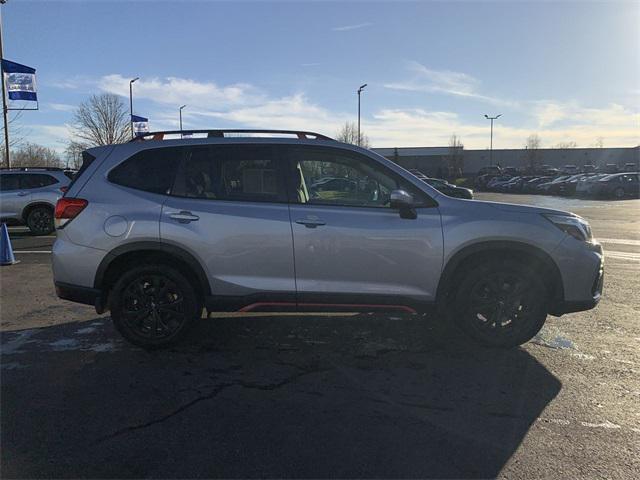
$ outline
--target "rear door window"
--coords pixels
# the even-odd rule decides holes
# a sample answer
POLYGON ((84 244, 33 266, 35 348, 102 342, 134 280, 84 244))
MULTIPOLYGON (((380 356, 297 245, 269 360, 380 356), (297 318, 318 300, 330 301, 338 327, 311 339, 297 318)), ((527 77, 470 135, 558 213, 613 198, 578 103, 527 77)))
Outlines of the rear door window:
POLYGON ((215 145, 213 146, 191 147, 185 150, 185 155, 176 179, 172 194, 176 196, 214 200, 261 202, 286 202, 286 192, 282 162, 274 154, 274 150, 271 146, 259 145, 215 145))
POLYGON ((20 180, 21 188, 26 189, 33 189, 45 187, 59 182, 55 177, 47 174, 23 174, 25 175, 20 175, 21 179, 20 180))
POLYGON ((122 186, 153 193, 166 195, 170 192, 175 176, 175 172, 183 154, 183 149, 178 146, 145 150, 137 153, 113 169, 108 176, 108 181, 122 186))

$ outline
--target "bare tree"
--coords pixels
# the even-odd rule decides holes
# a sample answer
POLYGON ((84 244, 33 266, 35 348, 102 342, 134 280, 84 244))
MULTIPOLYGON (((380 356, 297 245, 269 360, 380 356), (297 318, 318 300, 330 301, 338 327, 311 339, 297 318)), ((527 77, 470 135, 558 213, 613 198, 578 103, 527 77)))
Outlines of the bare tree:
MULTIPOLYGON (((18 121, 22 115, 23 111, 19 110, 8 119, 9 129, 9 152, 13 158, 13 150, 20 147, 24 143, 25 135, 26 135, 23 127, 18 121)), ((0 125, 0 138, 2 138, 2 142, 0 148, 0 155, 3 160, 5 156, 4 133, 4 125, 0 125)))
POLYGON ((67 145, 65 149, 64 154, 66 162, 66 168, 71 168, 77 170, 81 167, 82 163, 82 152, 88 147, 81 143, 71 140, 70 140, 67 145))
POLYGON ((60 167, 61 165, 60 157, 56 151, 50 148, 31 143, 27 143, 12 154, 12 166, 19 167, 60 167))
POLYGON ((567 142, 561 142, 557 144, 556 144, 555 148, 564 150, 565 149, 575 148, 577 147, 577 143, 574 141, 569 141, 567 142))
POLYGON ((598 148, 603 148, 604 146, 604 137, 600 136, 598 137, 597 137, 594 143, 594 146, 598 148))
POLYGON ((93 95, 86 101, 81 103, 74 114, 73 134, 77 143, 83 144, 88 147, 106 145, 126 142, 130 137, 130 125, 126 105, 120 96, 108 93, 93 95))
POLYGON ((463 152, 464 146, 458 136, 454 133, 451 137, 449 143, 449 147, 447 156, 448 172, 449 177, 457 178, 463 175, 462 174, 464 169, 464 159, 463 152))
POLYGON ((360 134, 360 142, 358 142, 358 133, 357 124, 353 122, 346 122, 336 134, 336 139, 341 142, 350 144, 359 145, 364 148, 370 148, 369 138, 362 132, 360 134))
POLYGON ((541 141, 540 137, 536 134, 531 134, 527 139, 525 149, 526 147, 527 168, 528 166, 529 171, 534 172, 538 169, 538 165, 540 162, 540 154, 539 150, 541 146, 541 141))

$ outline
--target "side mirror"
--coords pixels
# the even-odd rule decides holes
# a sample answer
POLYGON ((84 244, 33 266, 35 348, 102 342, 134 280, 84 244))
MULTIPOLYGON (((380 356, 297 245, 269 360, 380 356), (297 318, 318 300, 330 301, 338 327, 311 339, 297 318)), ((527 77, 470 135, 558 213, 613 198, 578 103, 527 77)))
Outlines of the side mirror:
POLYGON ((391 208, 399 210, 400 216, 402 218, 409 219, 413 219, 417 218, 417 214, 414 208, 414 200, 412 195, 407 192, 403 190, 393 190, 390 195, 390 204, 391 208))

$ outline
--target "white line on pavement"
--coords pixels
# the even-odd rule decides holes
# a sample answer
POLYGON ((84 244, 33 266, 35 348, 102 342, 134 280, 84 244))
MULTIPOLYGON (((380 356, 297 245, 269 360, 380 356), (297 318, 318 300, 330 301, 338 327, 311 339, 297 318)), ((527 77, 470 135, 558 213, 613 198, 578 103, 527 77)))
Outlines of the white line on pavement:
POLYGON ((612 258, 621 259, 640 262, 640 253, 625 252, 613 251, 605 251, 605 258, 612 258))
POLYGON ((627 245, 640 246, 640 240, 623 239, 601 238, 597 238, 598 241, 602 243, 607 243, 616 244, 627 245))

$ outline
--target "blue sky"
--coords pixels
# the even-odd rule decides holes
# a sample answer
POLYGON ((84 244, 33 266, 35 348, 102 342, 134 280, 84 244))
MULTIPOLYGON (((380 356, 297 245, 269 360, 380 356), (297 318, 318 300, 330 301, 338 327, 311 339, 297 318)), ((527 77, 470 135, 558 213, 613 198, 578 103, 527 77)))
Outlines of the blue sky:
POLYGON ((332 136, 345 121, 357 119, 357 86, 368 83, 362 98, 362 126, 374 147, 446 145, 454 132, 468 148, 488 148, 488 122, 482 115, 503 113, 495 126, 494 148, 521 147, 530 133, 537 133, 546 147, 573 140, 580 146, 592 146, 602 136, 605 146, 637 146, 640 136, 640 2, 332 2, 320 1, 276 2, 154 1, 123 2, 10 0, 2 9, 5 58, 37 68, 40 108, 39 112, 25 112, 18 121, 29 140, 62 150, 68 138, 73 108, 93 93, 110 92, 128 96, 128 79, 140 76, 134 87, 134 112, 150 118, 152 130, 178 127, 178 107, 183 103, 185 128, 244 127, 312 129, 332 136))

